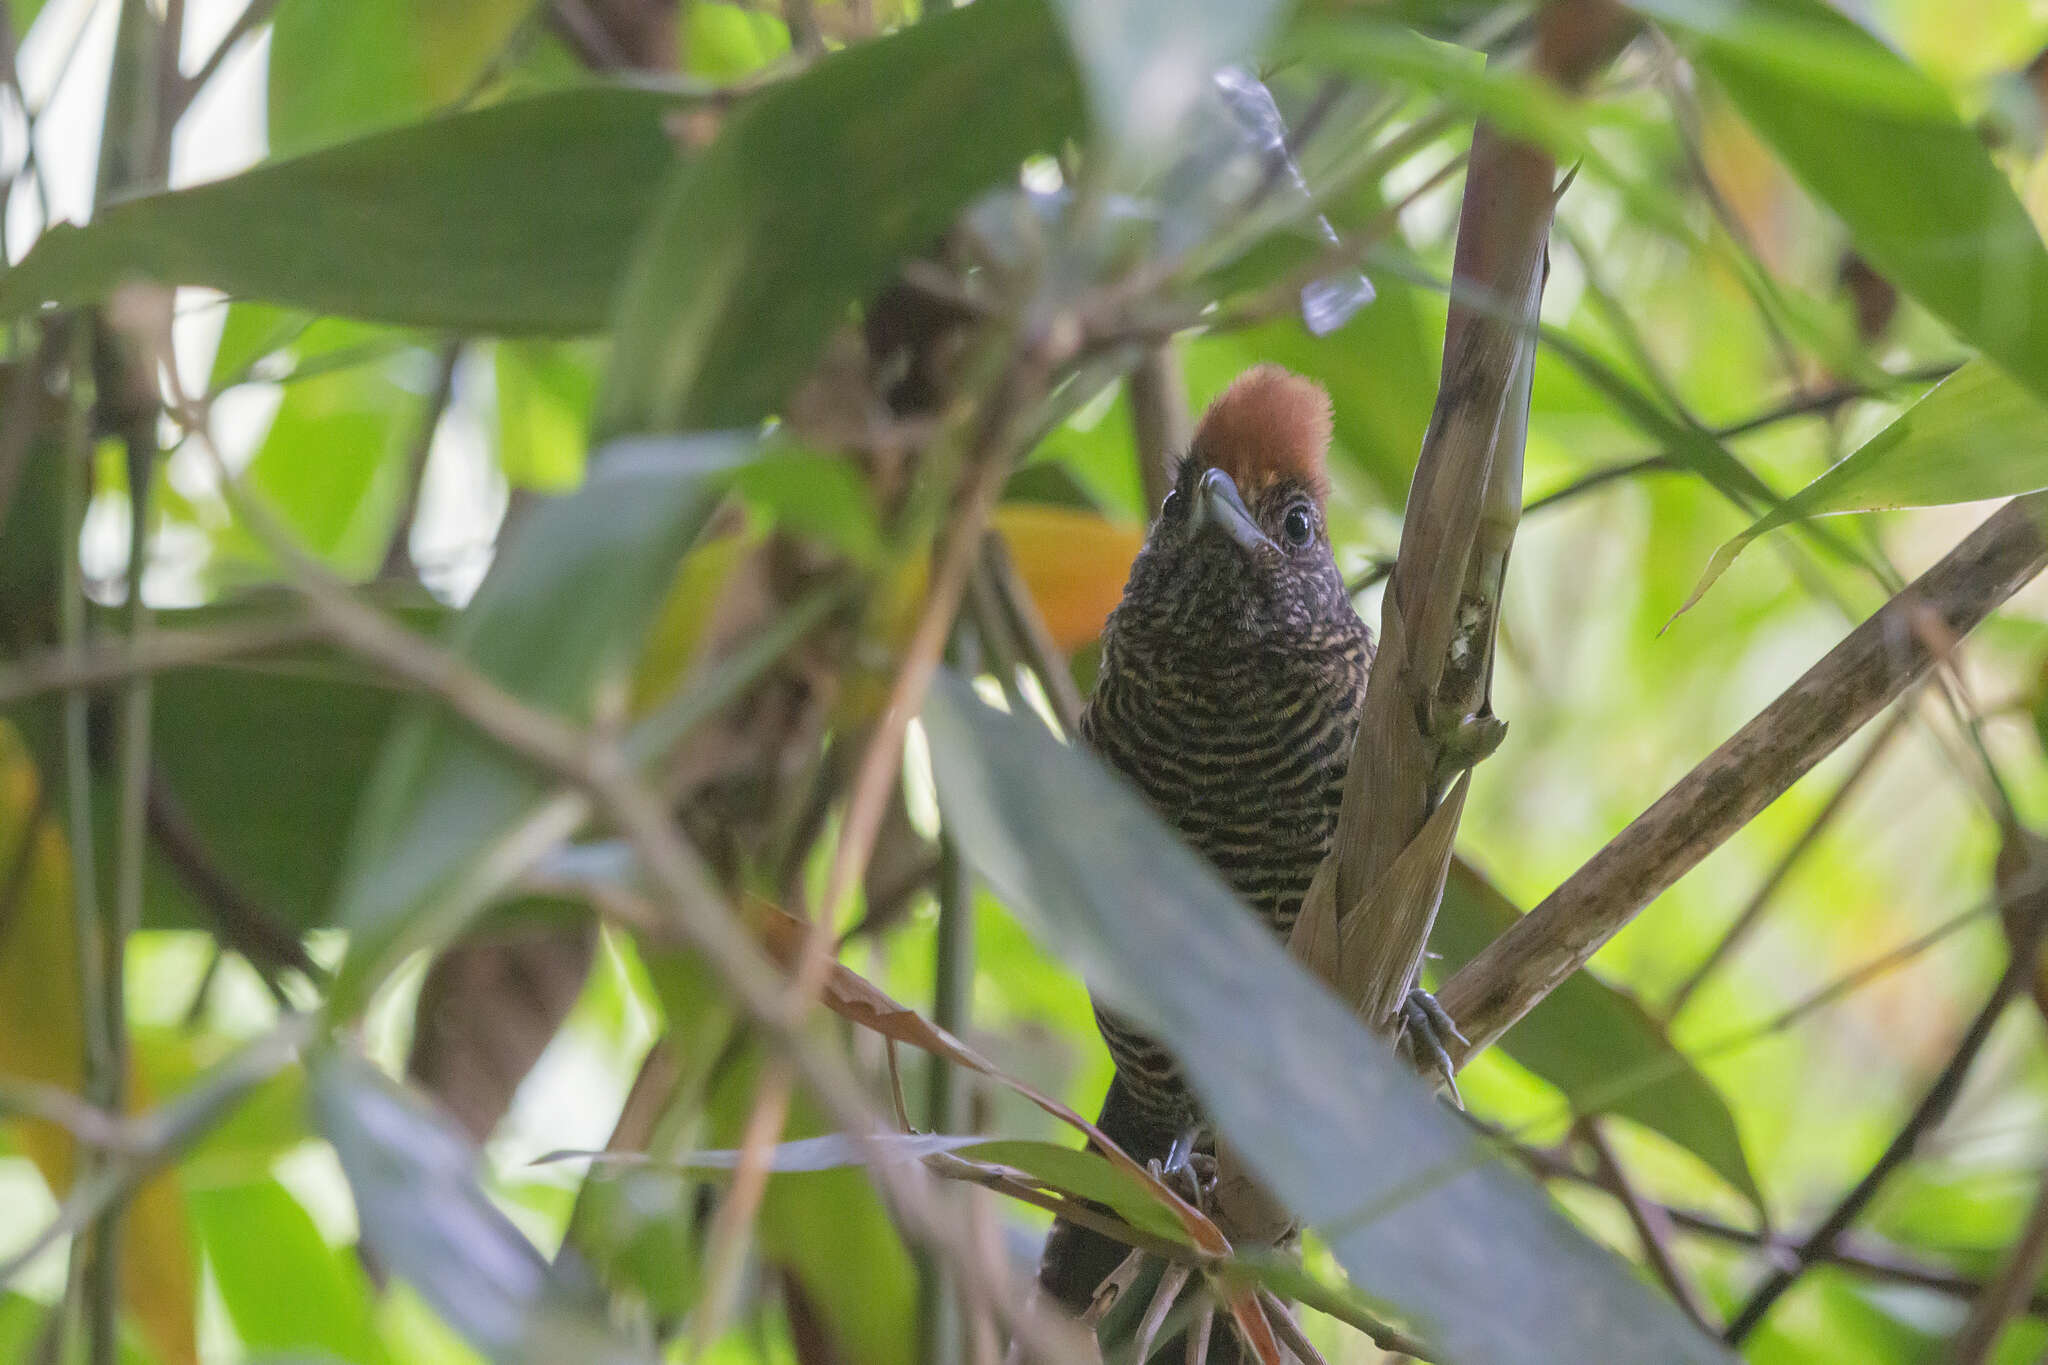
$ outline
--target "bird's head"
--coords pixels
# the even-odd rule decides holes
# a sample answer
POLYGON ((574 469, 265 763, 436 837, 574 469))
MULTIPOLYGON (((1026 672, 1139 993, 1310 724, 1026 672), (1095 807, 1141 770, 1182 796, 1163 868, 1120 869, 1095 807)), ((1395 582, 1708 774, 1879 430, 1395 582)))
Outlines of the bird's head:
POLYGON ((1240 376, 1206 411, 1134 566, 1119 613, 1122 629, 1192 638, 1245 642, 1298 638, 1324 625, 1347 625, 1356 620, 1332 553, 1325 522, 1326 456, 1332 432, 1330 400, 1320 385, 1277 366, 1261 365, 1240 376))

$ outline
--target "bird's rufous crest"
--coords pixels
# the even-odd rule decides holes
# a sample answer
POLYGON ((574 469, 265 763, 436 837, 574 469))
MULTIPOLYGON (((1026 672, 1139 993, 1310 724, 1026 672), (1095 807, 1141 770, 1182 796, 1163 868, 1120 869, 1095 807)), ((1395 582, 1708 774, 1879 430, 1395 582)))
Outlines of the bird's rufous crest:
POLYGON ((1190 453, 1206 467, 1218 468, 1229 474, 1247 499, 1279 479, 1290 478, 1301 483, 1320 499, 1328 494, 1326 458, 1332 435, 1332 403, 1321 385, 1276 365, 1264 364, 1245 372, 1211 403, 1196 430, 1190 453))

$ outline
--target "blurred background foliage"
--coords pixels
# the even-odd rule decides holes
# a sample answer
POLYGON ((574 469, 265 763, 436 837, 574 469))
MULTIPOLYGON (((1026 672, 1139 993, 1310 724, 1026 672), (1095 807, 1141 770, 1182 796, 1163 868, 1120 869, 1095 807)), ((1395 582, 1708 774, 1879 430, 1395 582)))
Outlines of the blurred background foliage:
MULTIPOLYGON (((962 1314, 858 1169, 769 1175, 746 1237, 721 1228, 725 1178, 674 1167, 690 1151, 735 1148, 784 1101, 791 1139, 831 1130, 700 956, 590 893, 624 855, 560 781, 402 695, 385 666, 306 624, 303 580, 327 575, 548 713, 624 736, 725 896, 838 915, 839 961, 1025 1082, 1091 1113, 1109 1076, 1072 953, 967 871, 936 806, 922 725, 857 887, 833 890, 844 797, 921 614, 965 412, 987 411, 992 333, 1032 334, 1157 265, 1114 337, 1039 396, 949 655, 1019 714, 1080 694, 1147 514, 1146 422, 1182 422, 1250 363, 1276 360, 1326 384, 1336 404, 1331 529, 1370 624, 1435 393, 1464 153, 1481 112, 1580 168, 1558 211, 1495 700, 1511 731, 1475 779, 1435 951, 1455 967, 1552 887, 1978 519, 1977 498, 2048 486, 2048 315, 2038 240, 2013 249, 2003 200, 2048 213, 2048 13, 2024 0, 1870 0, 1841 7, 1880 42, 1844 40, 1804 0, 1640 4, 1651 26, 1580 102, 1527 77, 1529 6, 1468 3, 1104 6, 868 0, 257 0, 0 4, 8 358, 0 386, 0 1037, 0 1360, 54 1359, 90 1335, 68 1236, 96 1177, 124 1191, 118 1358, 131 1362, 579 1360, 988 1361, 987 1313, 962 1314), (1321 335, 1290 305, 1321 245, 1301 203, 1233 217, 1229 157, 1154 115, 1189 75, 1257 50, 1318 209, 1361 256, 1377 297, 1321 335), (1801 533, 1765 537, 1681 616, 1712 556, 1755 518, 1717 486, 1699 441, 1788 495, 1883 429, 1934 382, 1981 352, 1996 393, 1911 449, 1932 484, 1837 505, 1959 504, 1829 522, 1842 554, 1801 533), (124 782, 120 686, 73 706, 33 668, 64 640, 121 641, 138 582, 152 640, 247 641, 153 680, 140 777, 124 782), (142 429, 162 437, 136 565, 114 369, 97 367, 98 426, 78 414, 85 313, 86 303, 161 370, 142 429), (158 1116, 136 1142, 83 1164, 33 1083, 158 1116), (135 873, 138 915, 111 976, 77 924, 135 873), (324 1005, 351 1043, 302 1049, 292 1021, 324 1005), (106 1032, 126 1037, 125 1080, 87 1063, 106 1032), (1065 187, 1093 192, 1100 221, 1074 225, 1065 187), (119 990, 114 1024, 94 1023, 93 983, 119 990), (541 1160, 611 1146, 654 1161, 541 1160)), ((1472 1116, 1510 1139, 1573 1223, 1629 1261, 1648 1263, 1631 1204, 1717 1322, 1875 1159, 2004 969, 1985 764, 2023 820, 2048 817, 2048 589, 2003 609, 1959 657, 1970 730, 1928 696, 1848 744, 1661 900, 1460 1079, 1472 1116)), ((1854 1230, 1745 1343, 1761 1363, 1934 1360, 2018 1234, 2045 1175, 2048 1084, 2039 1012, 2004 1016, 1949 1114, 1854 1230)), ((901 1083, 917 1127, 1074 1145, 1074 1134, 1008 1086, 903 1050, 901 1083)), ((1041 1211, 963 1185, 943 1205, 964 1237, 1031 1263, 1041 1211)), ((2046 1280, 1986 1357, 2032 1363, 2048 1351, 2046 1280)), ((869 1031, 819 1026, 888 1106, 885 1049, 869 1031)), ((1382 1358, 1357 1331, 1310 1311, 1305 1327, 1331 1362, 1382 1358)), ((1309 1270, 1340 1282, 1337 1259, 1311 1236, 1309 1270)))

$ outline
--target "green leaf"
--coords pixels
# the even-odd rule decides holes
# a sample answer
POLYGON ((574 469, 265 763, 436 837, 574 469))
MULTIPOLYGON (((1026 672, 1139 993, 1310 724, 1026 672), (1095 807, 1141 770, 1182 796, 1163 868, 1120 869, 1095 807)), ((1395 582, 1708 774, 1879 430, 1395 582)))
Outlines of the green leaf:
POLYGON ((924 712, 942 811, 968 859, 1040 935, 1059 944, 1100 995, 1175 1048, 1208 1112, 1265 1184, 1324 1237, 1360 1289, 1397 1307, 1449 1359, 1476 1365, 1600 1360, 1725 1361, 1730 1356, 1559 1215, 1535 1188, 1492 1158, 1393 1054, 1284 952, 1271 935, 1125 786, 1091 760, 1058 744, 1037 720, 995 712, 949 674, 938 679, 924 712))
MULTIPOLYGON (((754 1235, 760 1260, 788 1271, 814 1306, 834 1357, 853 1365, 894 1365, 911 1358, 916 1310, 916 1279, 909 1252, 867 1174, 852 1169, 772 1176, 763 1195, 754 1235)), ((705 1107, 707 1139, 722 1144, 739 1143, 755 1104, 765 1048, 752 1042, 722 1065, 705 1107)), ((809 1096, 799 1091, 792 1098, 787 1131, 798 1137, 824 1132, 825 1119, 809 1096)))
POLYGON ((841 551, 857 564, 872 564, 884 548, 880 523, 870 488, 858 467, 847 457, 785 448, 766 455, 743 472, 736 480, 737 491, 751 504, 761 508, 777 526, 841 551))
POLYGON ((1752 541, 1783 525, 1829 515, 1953 504, 2022 494, 2048 487, 2048 405, 1989 361, 1972 361, 1934 387, 1869 441, 1716 550, 1686 606, 1698 601, 1752 541))
MULTIPOLYGON (((242 483, 289 529, 293 541, 343 576, 355 580, 372 576, 381 564, 404 493, 405 454, 418 426, 417 402, 396 380, 389 365, 349 367, 289 385, 265 440, 245 470, 242 483)), ((224 579, 276 578, 276 570, 260 540, 237 523, 213 540, 211 568, 224 579)))
MULTIPOLYGON (((1500 1048, 1524 1066, 1560 1089, 1580 1113, 1613 1113, 1640 1123, 1694 1154, 1762 1213, 1763 1199, 1730 1107, 1716 1087, 1672 1044, 1664 1028, 1633 996, 1587 971, 1580 971, 1567 979, 1499 1041, 1500 1048), (1616 1091, 1616 1083, 1638 1076, 1649 1078, 1616 1091)), ((1460 858, 1452 863, 1431 945, 1442 957, 1437 974, 1445 978, 1519 919, 1519 913, 1493 885, 1460 858)))
POLYGON ((312 311, 416 325, 500 332, 574 333, 595 330, 607 317, 632 242, 676 153, 661 128, 678 99, 643 90, 588 86, 415 124, 192 188, 137 198, 107 208, 85 226, 59 225, 44 235, 17 267, 0 278, 0 317, 22 316, 47 301, 73 306, 96 301, 136 275, 171 285, 201 285, 312 311))
MULTIPOLYGON (((1063 1191, 1110 1206, 1136 1226, 1173 1241, 1186 1242, 1188 1236, 1176 1217, 1155 1202, 1141 1183, 1094 1152, 1033 1140, 991 1139, 984 1135, 879 1134, 858 1140, 843 1132, 781 1142, 766 1154, 766 1169, 779 1174, 809 1173, 865 1166, 873 1155, 888 1160, 917 1160, 936 1154, 954 1154, 968 1160, 1012 1167, 1063 1191)), ((660 1165, 691 1172, 736 1170, 744 1154, 742 1149, 698 1151, 660 1165)), ((565 1152, 550 1154, 541 1161, 590 1157, 600 1164, 634 1166, 650 1163, 637 1155, 565 1152)))
POLYGON ((333 1146, 355 1198, 364 1244, 390 1271, 411 1283, 450 1325, 496 1362, 576 1361, 599 1365, 647 1365, 651 1357, 620 1342, 607 1325, 597 1295, 550 1266, 485 1194, 478 1181, 475 1152, 454 1125, 357 1056, 330 1049, 312 1067, 315 1125, 333 1146))
POLYGON ((1173 1242, 1188 1244, 1189 1235, 1176 1216, 1160 1204, 1137 1179, 1095 1151, 1055 1145, 1047 1142, 1002 1139, 983 1142, 960 1153, 974 1160, 1014 1167, 1058 1189, 1109 1206, 1133 1226, 1173 1242))
POLYGON ((720 0, 699 0, 687 7, 683 43, 690 74, 714 81, 729 82, 752 74, 789 53, 791 44, 787 26, 773 14, 720 0))
MULTIPOLYGON (((52 1313, 58 1307, 12 1291, 0 1292, 0 1360, 36 1361, 52 1313)), ((124 1334, 118 1346, 118 1365, 158 1365, 157 1360, 138 1346, 132 1334, 124 1334)))
MULTIPOLYGON (((476 596, 454 625, 448 645, 483 674, 531 704, 576 721, 589 720, 598 696, 623 689, 639 645, 681 558, 724 493, 727 477, 754 456, 752 440, 730 434, 616 443, 597 457, 585 485, 567 497, 544 500, 508 538, 476 596)), ((575 819, 541 804, 553 784, 476 734, 423 706, 406 716, 385 749, 354 838, 335 918, 351 930, 350 952, 335 986, 333 1007, 345 1017, 406 951, 448 938, 482 906, 467 875, 510 835, 536 820, 575 819)))
MULTIPOLYGON (((303 648, 250 664, 181 670, 159 677, 154 688, 153 758, 166 790, 211 864, 233 885, 296 930, 325 924, 346 856, 347 834, 399 703, 395 694, 349 668, 325 648, 303 648)), ((149 875, 151 925, 157 927, 208 925, 187 873, 166 864, 149 875)), ((259 615, 254 605, 157 613, 154 630, 227 626, 259 615)), ((445 615, 438 608, 409 611, 404 619, 429 629, 445 615)))
POLYGON ((1690 37, 1697 58, 1795 174, 1844 221, 1857 248, 1876 268, 2037 394, 2048 398, 2048 250, 2006 177, 1936 83, 1822 0, 1759 0, 1709 4, 1696 0, 1633 0, 1633 8, 1690 37))
POLYGON ((190 1196, 214 1280, 239 1339, 253 1351, 321 1351, 352 1365, 383 1365, 389 1358, 376 1332, 371 1291, 357 1260, 329 1246, 303 1207, 274 1179, 245 1184, 196 1189, 190 1196))
POLYGON ((675 175, 636 255, 624 288, 602 425, 612 433, 742 425, 776 411, 852 308, 876 293, 905 258, 930 247, 974 195, 1012 179, 1027 155, 1055 149, 1078 123, 1073 80, 1052 25, 1037 0, 984 0, 827 57, 804 75, 773 85, 739 107, 708 152, 675 175))
POLYGON ((271 28, 267 98, 269 146, 274 155, 289 155, 415 118, 466 93, 533 10, 532 0, 442 0, 426 5, 410 0, 291 0, 280 9, 271 28))
POLYGON ((580 344, 537 341, 503 341, 494 348, 494 372, 497 403, 497 454, 500 468, 511 486, 557 493, 572 488, 583 478, 589 425, 596 393, 596 368, 580 344))

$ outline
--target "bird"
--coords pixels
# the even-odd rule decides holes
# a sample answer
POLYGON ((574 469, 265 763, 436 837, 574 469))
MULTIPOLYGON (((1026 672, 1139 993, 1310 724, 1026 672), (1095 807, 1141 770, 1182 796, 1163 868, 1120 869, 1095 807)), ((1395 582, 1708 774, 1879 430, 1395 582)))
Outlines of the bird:
MULTIPOLYGON (((1332 840, 1374 650, 1373 635, 1354 609, 1333 553, 1327 522, 1332 405, 1321 385, 1274 364, 1240 374, 1203 413, 1104 629, 1099 675, 1078 723, 1080 741, 1122 776, 1284 943, 1332 840)), ((1136 1160, 1174 1169, 1204 1136, 1198 1107, 1171 1052, 1098 1001, 1095 1018, 1115 1065, 1097 1127, 1136 1160)), ((1042 1292, 1078 1314, 1128 1250, 1102 1234, 1061 1220, 1048 1237, 1038 1273, 1042 1292)))

